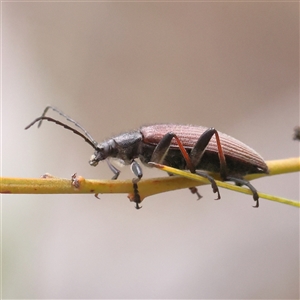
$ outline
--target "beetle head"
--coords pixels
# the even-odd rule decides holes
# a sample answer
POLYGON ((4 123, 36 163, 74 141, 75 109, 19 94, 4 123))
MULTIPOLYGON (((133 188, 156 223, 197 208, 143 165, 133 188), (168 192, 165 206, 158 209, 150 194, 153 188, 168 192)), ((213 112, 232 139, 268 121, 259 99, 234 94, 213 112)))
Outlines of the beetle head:
POLYGON ((110 143, 101 143, 103 144, 99 144, 96 146, 94 154, 92 155, 89 161, 89 164, 92 166, 97 166, 99 161, 105 160, 105 159, 111 155, 111 148, 109 144, 110 143))

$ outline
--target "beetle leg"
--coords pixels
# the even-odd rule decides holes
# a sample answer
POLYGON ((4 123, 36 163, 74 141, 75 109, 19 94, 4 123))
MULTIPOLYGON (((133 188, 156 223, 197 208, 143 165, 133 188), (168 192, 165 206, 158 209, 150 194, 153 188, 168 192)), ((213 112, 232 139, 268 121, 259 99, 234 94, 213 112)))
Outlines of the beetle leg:
POLYGON ((197 166, 201 160, 206 148, 210 141, 214 134, 215 136, 218 149, 218 153, 220 164, 220 174, 222 179, 226 179, 227 170, 225 156, 223 152, 220 140, 219 135, 216 129, 212 128, 209 128, 201 135, 193 148, 190 153, 191 163, 195 166, 197 166))
POLYGON ((248 187, 251 191, 252 192, 254 201, 256 201, 256 203, 254 207, 256 208, 259 207, 259 197, 257 191, 254 186, 249 183, 251 182, 246 181, 246 180, 229 176, 225 178, 227 179, 226 180, 235 182, 236 184, 240 186, 244 185, 248 187))
MULTIPOLYGON (((212 188, 214 193, 218 192, 218 198, 215 200, 220 199, 220 195, 219 190, 213 178, 204 172, 200 172, 196 171, 195 166, 198 165, 194 162, 200 161, 204 151, 211 138, 213 134, 217 131, 215 129, 213 133, 211 129, 207 132, 208 130, 200 137, 192 151, 194 150, 194 156, 193 161, 187 152, 179 138, 174 133, 170 132, 165 135, 160 141, 154 150, 153 155, 152 153, 151 161, 158 163, 163 163, 164 158, 168 151, 172 140, 174 137, 186 162, 187 166, 191 173, 195 173, 208 179, 211 183, 212 188)), ((196 193, 198 197, 198 201, 202 196, 198 192, 197 187, 191 187, 190 189, 193 194, 196 193)), ((221 148, 222 155, 223 152, 221 148)), ((225 162, 225 156, 224 159, 225 162)))
POLYGON ((114 174, 114 177, 113 175, 112 180, 116 180, 118 177, 120 173, 120 169, 119 171, 115 166, 113 166, 109 159, 106 159, 106 161, 110 169, 114 174))
POLYGON ((192 194, 196 194, 198 198, 197 200, 200 200, 202 197, 200 193, 199 193, 197 188, 195 187, 191 187, 189 188, 192 194))
POLYGON ((140 209, 139 203, 141 202, 140 195, 139 195, 137 182, 142 178, 143 174, 142 169, 138 163, 134 160, 133 160, 131 164, 131 169, 134 174, 137 177, 132 179, 134 192, 134 198, 133 200, 136 204, 136 209, 140 209))
MULTIPOLYGON (((199 200, 202 198, 202 197, 200 193, 199 193, 197 188, 195 187, 189 187, 189 191, 190 190, 192 194, 196 194, 198 198, 196 199, 199 200)), ((175 176, 171 173, 168 173, 169 176, 175 176)))
MULTIPOLYGON (((134 177, 132 181, 133 183, 134 196, 133 200, 136 204, 136 209, 140 209, 139 203, 141 202, 140 197, 138 190, 138 186, 137 183, 142 177, 143 176, 142 169, 139 164, 135 161, 133 160, 131 164, 131 169, 134 174, 136 177, 135 179, 134 177)), ((118 169, 113 165, 112 164, 109 159, 106 159, 106 161, 110 169, 114 174, 114 175, 112 178, 112 180, 116 180, 118 177, 120 173, 120 170, 118 169)))
MULTIPOLYGON (((241 179, 229 176, 227 176, 227 170, 225 157, 222 148, 218 132, 213 128, 209 128, 201 135, 197 142, 192 150, 190 155, 192 164, 194 165, 198 165, 204 153, 207 146, 213 135, 215 135, 218 149, 218 153, 220 164, 220 173, 222 180, 234 181, 237 185, 246 185, 252 192, 254 201, 256 201, 256 205, 253 207, 259 207, 259 200, 258 202, 259 197, 257 191, 248 181, 241 179)), ((205 177, 203 173, 200 175, 205 177)), ((206 179, 210 180, 207 176, 206 179)), ((213 185, 212 181, 210 181, 212 184, 213 185)))
POLYGON ((137 177, 133 179, 133 182, 136 183, 142 178, 143 174, 142 169, 138 163, 134 160, 133 160, 131 164, 131 169, 134 174, 137 177))
POLYGON ((164 159, 167 154, 171 144, 172 139, 175 138, 176 141, 185 160, 188 168, 193 174, 195 171, 195 169, 191 162, 189 155, 183 145, 179 138, 172 132, 168 132, 170 133, 165 134, 155 148, 151 157, 151 162, 162 163, 163 163, 164 159))
POLYGON ((143 207, 139 206, 140 201, 141 203, 140 198, 140 196, 138 191, 138 187, 137 183, 133 183, 134 195, 134 202, 136 203, 136 207, 134 208, 139 209, 143 207))
MULTIPOLYGON (((180 150, 186 161, 188 167, 191 173, 195 173, 208 179, 211 183, 214 193, 218 193, 218 199, 220 199, 219 191, 214 179, 210 176, 204 172, 200 172, 195 170, 195 166, 199 164, 207 146, 214 134, 215 136, 218 149, 218 154, 220 162, 220 175, 223 180, 230 180, 235 182, 241 185, 246 185, 252 191, 254 200, 256 201, 256 205, 254 207, 259 207, 258 195, 256 190, 249 182, 245 180, 227 176, 227 172, 226 161, 225 157, 217 130, 213 128, 209 128, 201 135, 192 150, 190 156, 189 156, 180 140, 175 134, 171 132, 166 134, 161 140, 156 147, 152 155, 151 161, 161 163, 163 162, 164 158, 167 153, 171 143, 172 139, 175 138, 180 150)), ((194 187, 190 190, 195 193, 194 187)))
POLYGON ((213 192, 218 194, 218 197, 214 200, 218 200, 221 199, 221 198, 218 187, 213 177, 212 177, 205 172, 203 172, 196 170, 196 174, 201 176, 209 180, 211 184, 211 186, 213 190, 213 192))

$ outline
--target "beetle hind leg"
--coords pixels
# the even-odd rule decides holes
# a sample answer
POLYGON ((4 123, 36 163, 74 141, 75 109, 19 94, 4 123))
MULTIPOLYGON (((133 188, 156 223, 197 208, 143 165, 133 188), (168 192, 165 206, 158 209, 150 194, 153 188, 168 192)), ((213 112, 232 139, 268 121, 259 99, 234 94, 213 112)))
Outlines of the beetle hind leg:
POLYGON ((260 207, 259 206, 259 197, 256 189, 249 181, 242 179, 229 176, 228 177, 227 175, 226 180, 235 182, 236 185, 241 186, 245 185, 246 186, 250 189, 253 195, 253 198, 256 203, 253 207, 256 208, 260 207))

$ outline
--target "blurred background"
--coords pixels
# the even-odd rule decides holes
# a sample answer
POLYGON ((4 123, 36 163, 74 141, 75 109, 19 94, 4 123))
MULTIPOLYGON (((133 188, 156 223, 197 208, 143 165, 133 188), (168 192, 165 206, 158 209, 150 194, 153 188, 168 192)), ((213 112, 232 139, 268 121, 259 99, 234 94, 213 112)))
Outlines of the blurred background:
MULTIPOLYGON (((234 2, 174 3, 145 2, 141 3, 73 2, 3 2, 2 7, 2 145, 2 177, 38 177, 47 172, 57 177, 68 178, 75 172, 89 179, 110 179, 112 175, 105 162, 92 169, 87 162, 94 150, 79 137, 54 124, 45 122, 39 130, 35 127, 25 132, 24 127, 41 114, 47 104, 55 105, 81 123, 98 142, 114 135, 149 123, 166 122, 212 126, 246 143, 268 160, 299 156, 299 143, 292 140, 293 129, 299 122, 299 3, 234 2)), ((104 194, 99 201, 92 195, 2 195, 2 298, 180 298, 299 299, 299 209, 261 199, 259 209, 253 209, 252 197, 221 189, 222 200, 215 202, 211 187, 200 187, 203 198, 199 201, 186 189, 146 198, 138 212, 124 194, 104 194)), ((259 191, 299 201, 299 172, 252 181, 259 191)), ((163 176, 161 172, 144 168, 145 178, 163 176)), ((124 167, 120 179, 132 179, 130 168, 124 167)), ((53 111, 48 116, 60 118, 53 111)))

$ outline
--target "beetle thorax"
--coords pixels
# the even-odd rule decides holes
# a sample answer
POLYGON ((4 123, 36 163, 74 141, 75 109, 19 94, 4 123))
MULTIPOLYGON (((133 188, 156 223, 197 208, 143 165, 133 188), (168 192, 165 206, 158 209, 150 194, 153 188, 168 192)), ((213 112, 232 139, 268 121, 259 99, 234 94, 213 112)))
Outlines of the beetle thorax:
POLYGON ((132 131, 134 132, 130 132, 122 134, 112 139, 111 139, 115 145, 113 146, 114 150, 111 156, 116 158, 122 161, 126 164, 131 164, 132 160, 138 157, 139 146, 141 141, 142 141, 142 136, 140 132, 138 131, 132 131))
POLYGON ((89 163, 93 166, 97 166, 98 162, 106 159, 107 158, 116 158, 120 160, 125 164, 130 164, 134 158, 138 157, 138 153, 139 145, 142 139, 141 133, 137 131, 131 132, 122 134, 116 137, 110 139, 100 144, 98 144, 94 153, 91 157, 89 163))

